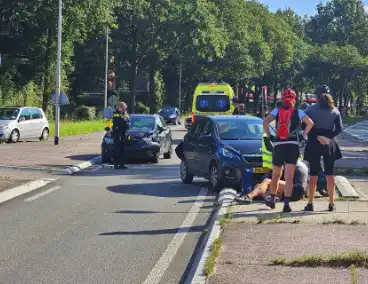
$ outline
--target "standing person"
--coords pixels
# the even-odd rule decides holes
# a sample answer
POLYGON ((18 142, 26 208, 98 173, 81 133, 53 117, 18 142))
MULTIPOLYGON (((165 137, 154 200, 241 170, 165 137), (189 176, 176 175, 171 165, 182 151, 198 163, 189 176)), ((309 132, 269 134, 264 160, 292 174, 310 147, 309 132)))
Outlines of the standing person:
POLYGON ((239 113, 239 104, 240 102, 238 98, 236 97, 235 96, 232 100, 233 103, 235 108, 232 114, 233 115, 238 115, 239 113))
POLYGON ((130 124, 129 116, 126 111, 127 106, 124 102, 120 102, 117 106, 117 110, 113 113, 113 125, 112 129, 114 144, 114 169, 128 169, 125 165, 124 152, 124 146, 126 138, 126 133, 129 128, 129 122, 130 124))
POLYGON ((313 125, 313 121, 306 115, 304 111, 295 108, 296 100, 296 94, 294 90, 290 89, 284 89, 282 96, 282 106, 273 110, 264 120, 263 125, 266 136, 270 138, 271 134, 270 133, 269 126, 272 121, 276 120, 276 136, 274 140, 274 145, 272 161, 271 197, 266 200, 266 205, 274 209, 275 207, 275 196, 278 191, 279 182, 282 174, 282 168, 284 167, 285 184, 284 195, 284 201, 283 212, 287 213, 292 211, 289 202, 292 195, 294 175, 299 155, 299 139, 300 121, 302 120, 307 126, 304 131, 303 137, 305 140, 313 125))
POLYGON ((246 115, 245 110, 245 106, 242 102, 240 105, 239 103, 238 110, 238 115, 246 115))
POLYGON ((342 158, 341 152, 335 138, 342 130, 342 119, 339 111, 335 106, 328 86, 325 85, 317 87, 315 93, 319 102, 308 108, 307 113, 315 123, 314 127, 308 136, 308 140, 305 151, 304 159, 309 162, 310 169, 309 198, 305 211, 314 211, 313 202, 315 195, 319 173, 322 172, 321 157, 323 157, 324 167, 324 172, 326 176, 327 189, 329 197, 329 202, 328 211, 335 211, 334 199, 335 187, 333 174, 335 161, 342 158))

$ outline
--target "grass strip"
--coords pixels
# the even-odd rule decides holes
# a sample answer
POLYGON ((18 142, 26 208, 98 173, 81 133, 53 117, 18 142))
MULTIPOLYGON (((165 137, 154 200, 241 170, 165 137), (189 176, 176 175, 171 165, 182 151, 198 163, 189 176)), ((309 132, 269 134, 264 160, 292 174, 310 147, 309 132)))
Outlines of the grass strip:
MULTIPOLYGON (((89 121, 61 121, 60 124, 60 137, 67 136, 71 136, 83 134, 87 134, 95 132, 99 132, 103 131, 107 124, 108 123, 104 120, 93 120, 89 121)), ((50 122, 50 137, 53 137, 55 134, 55 124, 54 122, 50 122)))
POLYGON ((223 241, 224 240, 220 237, 215 240, 211 249, 211 253, 206 263, 205 268, 205 273, 206 277, 209 277, 213 272, 216 264, 216 260, 219 254, 223 241))
POLYGON ((271 265, 279 266, 302 267, 316 267, 320 266, 327 267, 345 267, 347 268, 354 264, 357 267, 361 267, 368 268, 368 251, 351 251, 353 252, 338 253, 330 255, 319 255, 321 254, 313 255, 308 255, 301 257, 293 259, 279 258, 272 259, 270 262, 271 265))

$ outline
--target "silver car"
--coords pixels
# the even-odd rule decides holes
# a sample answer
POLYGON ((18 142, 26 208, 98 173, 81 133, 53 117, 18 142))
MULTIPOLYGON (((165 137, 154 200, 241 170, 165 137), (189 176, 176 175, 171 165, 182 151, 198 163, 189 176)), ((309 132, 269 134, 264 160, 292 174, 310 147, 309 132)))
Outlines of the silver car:
POLYGON ((0 141, 8 141, 14 143, 21 139, 26 139, 37 138, 41 140, 47 140, 49 136, 49 124, 47 119, 42 109, 33 107, 0 107, 0 141))

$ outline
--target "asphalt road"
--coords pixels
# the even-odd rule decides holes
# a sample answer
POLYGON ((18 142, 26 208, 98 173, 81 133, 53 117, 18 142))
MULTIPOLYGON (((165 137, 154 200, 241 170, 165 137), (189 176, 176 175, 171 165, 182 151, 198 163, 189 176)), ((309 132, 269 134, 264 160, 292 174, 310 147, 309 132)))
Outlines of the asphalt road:
MULTIPOLYGON (((176 156, 169 160, 162 160, 157 165, 132 165, 127 171, 118 171, 108 168, 96 166, 74 176, 60 178, 46 187, 0 205, 0 283, 35 284, 46 283, 75 284, 118 283, 137 284, 146 283, 180 283, 193 255, 199 239, 212 212, 215 195, 207 191, 207 183, 199 180, 193 185, 182 185, 179 176, 179 161, 176 156)), ((173 131, 175 142, 180 141, 185 133, 184 129, 176 128, 173 131)))
POLYGON ((365 121, 347 128, 345 131, 350 134, 362 140, 367 141, 368 141, 368 120, 365 120, 365 121))

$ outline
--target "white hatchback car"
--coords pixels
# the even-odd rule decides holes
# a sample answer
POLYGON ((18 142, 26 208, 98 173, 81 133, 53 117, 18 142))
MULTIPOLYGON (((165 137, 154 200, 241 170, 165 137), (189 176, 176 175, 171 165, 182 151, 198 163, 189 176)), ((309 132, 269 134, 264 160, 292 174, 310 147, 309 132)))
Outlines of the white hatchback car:
POLYGON ((21 139, 26 139, 37 138, 41 140, 47 140, 49 136, 49 124, 47 119, 42 109, 33 107, 0 107, 0 141, 8 141, 14 143, 21 139))

